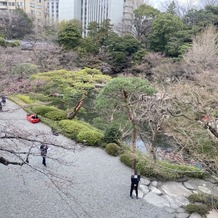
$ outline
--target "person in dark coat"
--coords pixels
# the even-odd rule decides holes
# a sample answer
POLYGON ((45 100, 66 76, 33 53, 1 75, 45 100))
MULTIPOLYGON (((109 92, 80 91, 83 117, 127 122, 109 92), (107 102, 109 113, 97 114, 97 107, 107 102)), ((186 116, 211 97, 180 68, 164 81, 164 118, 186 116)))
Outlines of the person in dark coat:
POLYGON ((0 101, 0 111, 2 111, 2 103, 0 101))
POLYGON ((136 194, 136 199, 138 199, 138 186, 140 179, 140 175, 137 175, 136 171, 134 174, 134 175, 131 176, 131 186, 130 193, 130 197, 133 198, 132 194, 133 192, 134 189, 136 194))
POLYGON ((2 96, 2 102, 5 106, 6 102, 6 97, 4 96, 2 96))
POLYGON ((45 167, 46 165, 46 158, 48 147, 46 144, 42 144, 40 147, 41 154, 42 158, 42 163, 45 167))

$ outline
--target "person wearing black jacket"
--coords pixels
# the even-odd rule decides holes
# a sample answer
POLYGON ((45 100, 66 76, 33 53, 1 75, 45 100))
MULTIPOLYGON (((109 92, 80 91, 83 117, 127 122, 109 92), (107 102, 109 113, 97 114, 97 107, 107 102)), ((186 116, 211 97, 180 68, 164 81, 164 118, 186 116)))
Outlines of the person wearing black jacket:
POLYGON ((133 198, 132 194, 133 192, 134 189, 136 193, 136 199, 138 199, 138 186, 140 179, 140 175, 137 175, 137 173, 133 173, 135 174, 131 176, 131 186, 130 193, 130 197, 133 198))
POLYGON ((2 102, 4 106, 6 103, 6 97, 4 96, 2 96, 2 102))
POLYGON ((40 148, 42 159, 42 163, 45 167, 46 165, 46 158, 48 147, 46 144, 41 144, 40 148))

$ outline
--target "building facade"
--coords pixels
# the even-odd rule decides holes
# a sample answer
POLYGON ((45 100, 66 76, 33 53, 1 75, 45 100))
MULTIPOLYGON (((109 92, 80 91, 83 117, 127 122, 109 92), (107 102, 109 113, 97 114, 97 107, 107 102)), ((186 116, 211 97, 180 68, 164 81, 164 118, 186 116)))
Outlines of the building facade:
POLYGON ((9 10, 16 10, 14 9, 19 8, 23 9, 26 14, 35 18, 37 22, 42 22, 45 18, 45 0, 0 0, 0 12, 3 12, 9 10))
POLYGON ((82 4, 82 0, 59 0, 59 21, 66 20, 70 20, 74 19, 81 20, 81 13, 82 7, 81 9, 82 4))
POLYGON ((45 4, 46 10, 46 16, 47 14, 46 18, 49 24, 53 24, 59 21, 59 0, 47 0, 45 4))
POLYGON ((143 0, 59 0, 59 21, 63 20, 67 20, 76 19, 81 21, 85 36, 87 33, 87 28, 90 22, 94 21, 100 23, 106 19, 110 19, 112 25, 116 26, 120 24, 129 22, 133 17, 133 10, 137 8, 141 4, 145 1, 143 0))

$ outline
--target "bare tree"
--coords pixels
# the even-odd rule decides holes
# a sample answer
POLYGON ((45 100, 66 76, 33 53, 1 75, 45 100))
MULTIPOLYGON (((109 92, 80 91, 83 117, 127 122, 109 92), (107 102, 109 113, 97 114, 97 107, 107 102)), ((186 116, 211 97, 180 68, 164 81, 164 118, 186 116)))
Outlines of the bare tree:
POLYGON ((171 118, 166 120, 164 124, 164 129, 173 137, 177 144, 181 147, 182 151, 191 154, 194 159, 199 161, 206 169, 213 173, 218 173, 217 164, 218 164, 217 153, 217 127, 216 119, 214 115, 218 106, 217 85, 218 78, 215 72, 204 72, 195 76, 193 81, 184 80, 168 87, 169 91, 173 95, 171 103, 173 106, 170 111, 171 118))
POLYGON ((40 165, 36 164, 36 159, 40 157, 40 152, 39 148, 41 144, 46 144, 49 146, 50 150, 47 155, 48 161, 58 165, 64 166, 68 166, 73 165, 75 160, 72 157, 70 161, 67 157, 68 154, 82 148, 69 139, 67 143, 65 143, 53 139, 50 132, 42 131, 35 131, 25 130, 25 128, 21 128, 12 125, 3 120, 2 124, 0 126, 0 163, 6 166, 12 165, 31 168, 31 169, 44 175, 62 194, 66 194, 66 190, 61 189, 63 183, 70 188, 73 184, 73 179, 70 175, 68 176, 64 175, 61 171, 54 171, 50 169, 43 169, 40 165), (53 148, 57 152, 51 152, 53 148))
POLYGON ((16 9, 15 11, 7 11, 3 13, 0 14, 0 29, 3 33, 4 36, 8 39, 19 39, 23 38, 26 34, 30 34, 32 30, 32 22, 30 18, 20 9, 16 9))
POLYGON ((203 6, 210 5, 214 6, 218 6, 218 0, 202 0, 200 1, 202 5, 203 6))
POLYGON ((195 72, 202 72, 208 70, 212 70, 217 68, 218 55, 217 34, 215 27, 209 26, 211 27, 206 28, 204 32, 194 38, 192 46, 188 51, 183 57, 185 63, 186 71, 190 73, 195 72))
POLYGON ((172 2, 174 2, 176 7, 175 9, 176 13, 177 16, 181 18, 184 17, 185 14, 190 10, 198 7, 197 1, 191 0, 187 0, 184 2, 183 0, 182 2, 178 0, 164 0, 166 1, 162 1, 161 6, 162 10, 167 11, 167 10, 172 2))

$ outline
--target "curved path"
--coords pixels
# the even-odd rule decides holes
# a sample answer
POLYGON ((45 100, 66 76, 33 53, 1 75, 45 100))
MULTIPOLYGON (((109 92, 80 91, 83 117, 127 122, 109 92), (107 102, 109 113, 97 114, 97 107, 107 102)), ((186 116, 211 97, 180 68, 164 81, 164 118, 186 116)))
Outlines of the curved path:
MULTIPOLYGON (((49 159, 47 161, 47 168, 43 168, 40 156, 36 156, 30 160, 31 165, 39 167, 43 170, 47 170, 55 172, 62 172, 64 175, 72 177, 73 187, 68 190, 70 193, 69 197, 65 199, 60 197, 56 190, 52 186, 49 180, 43 175, 26 166, 5 166, 0 164, 0 217, 11 218, 72 218, 77 217, 84 218, 88 217, 97 218, 170 218, 174 216, 155 206, 148 203, 142 199, 131 199, 129 195, 131 170, 122 164, 117 157, 109 156, 104 150, 99 148, 87 147, 88 148, 76 150, 75 152, 68 152, 53 148, 48 153, 51 155, 60 155, 62 159, 75 162, 69 166, 63 166, 49 159)), ((12 102, 8 101, 6 106, 4 106, 4 112, 0 113, 1 125, 11 125, 34 131, 37 129, 46 133, 50 131, 49 127, 41 123, 36 124, 32 124, 25 120, 26 112, 12 102)), ((66 144, 73 143, 72 141, 62 136, 52 138, 57 139, 66 144)))

